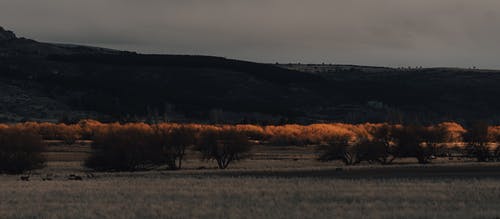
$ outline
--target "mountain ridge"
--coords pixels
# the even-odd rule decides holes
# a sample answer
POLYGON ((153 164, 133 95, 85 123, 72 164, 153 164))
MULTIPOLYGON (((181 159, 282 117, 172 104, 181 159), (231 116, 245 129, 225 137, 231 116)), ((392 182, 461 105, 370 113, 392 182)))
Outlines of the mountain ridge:
POLYGON ((301 123, 320 122, 399 122, 486 119, 495 122, 500 121, 496 112, 500 111, 500 103, 496 99, 500 94, 500 75, 498 71, 487 71, 472 69, 421 68, 403 69, 349 65, 281 65, 257 63, 210 56, 142 54, 103 48, 74 45, 44 43, 29 39, 15 37, 14 33, 1 28, 0 38, 7 39, 0 42, 0 83, 4 89, 0 91, 0 121, 49 120, 92 118, 108 121, 144 121, 149 119, 185 122, 222 122, 231 123, 240 122, 263 123, 297 122, 301 123))

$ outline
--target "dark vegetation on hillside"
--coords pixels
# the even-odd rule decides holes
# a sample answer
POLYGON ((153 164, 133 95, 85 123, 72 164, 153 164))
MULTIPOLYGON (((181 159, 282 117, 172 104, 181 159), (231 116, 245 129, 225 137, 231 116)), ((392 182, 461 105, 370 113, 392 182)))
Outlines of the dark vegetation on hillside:
POLYGON ((215 57, 174 55, 147 55, 92 47, 58 44, 40 43, 32 40, 16 37, 13 33, 0 29, 0 121, 49 120, 77 121, 83 118, 95 118, 106 121, 134 121, 147 119, 177 121, 244 123, 310 123, 320 121, 351 122, 414 122, 429 123, 450 120, 458 121, 481 119, 496 123, 500 122, 497 114, 500 110, 500 103, 497 99, 500 95, 500 73, 496 71, 453 69, 402 69, 363 67, 323 66, 321 72, 298 64, 294 66, 261 64, 215 57))

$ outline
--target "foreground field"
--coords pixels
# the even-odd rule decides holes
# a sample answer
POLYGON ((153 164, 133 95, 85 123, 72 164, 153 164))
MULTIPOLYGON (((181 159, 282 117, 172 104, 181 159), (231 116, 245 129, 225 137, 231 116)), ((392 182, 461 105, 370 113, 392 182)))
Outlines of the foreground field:
POLYGON ((438 159, 427 165, 419 165, 412 159, 400 159, 393 165, 363 165, 346 167, 340 162, 319 162, 312 147, 286 147, 256 146, 250 159, 235 163, 225 170, 219 170, 214 162, 201 161, 194 153, 187 157, 182 170, 168 171, 161 169, 143 172, 91 173, 81 165, 91 149, 88 141, 69 146, 58 142, 49 142, 48 151, 44 153, 49 160, 47 168, 30 172, 29 181, 21 181, 22 175, 0 175, 0 218, 491 218, 500 217, 500 163, 477 163, 472 160, 438 159), (80 176, 82 180, 72 180, 71 176, 80 176))
POLYGON ((180 218, 331 218, 335 217, 350 218, 489 218, 500 217, 500 166, 493 164, 439 164, 430 166, 410 165, 398 165, 386 167, 368 166, 353 167, 340 169, 334 165, 330 166, 313 167, 309 161, 260 161, 258 166, 242 168, 243 164, 228 170, 207 169, 199 170, 100 173, 88 178, 77 162, 53 162, 45 169, 31 175, 30 181, 20 181, 18 176, 0 176, 0 218, 180 218), (83 176, 83 180, 77 181, 67 179, 68 174, 78 174, 83 176), (48 174, 52 174, 50 181, 41 181, 48 174), (290 169, 297 163, 307 167, 290 169), (280 168, 273 169, 266 167, 266 163, 280 168))

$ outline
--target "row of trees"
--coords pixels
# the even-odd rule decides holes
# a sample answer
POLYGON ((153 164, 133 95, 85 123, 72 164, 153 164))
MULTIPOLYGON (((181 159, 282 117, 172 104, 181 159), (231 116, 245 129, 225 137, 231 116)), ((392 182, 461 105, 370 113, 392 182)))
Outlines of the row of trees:
MULTIPOLYGON (((43 123, 29 122, 10 125, 0 125, 0 128, 5 127, 13 127, 40 134, 46 140, 62 140, 68 144, 72 144, 78 140, 92 140, 96 134, 110 130, 126 129, 132 127, 136 129, 151 130, 154 126, 158 126, 163 129, 174 128, 182 126, 200 132, 222 129, 227 130, 231 129, 244 134, 252 139, 267 143, 271 145, 296 145, 300 146, 325 144, 337 136, 342 135, 346 135, 353 139, 371 138, 374 132, 385 124, 373 124, 369 123, 356 125, 339 123, 327 124, 298 125, 294 124, 275 126, 271 125, 265 126, 244 124, 236 125, 181 124, 169 123, 153 124, 153 125, 142 123, 129 123, 125 124, 113 123, 107 124, 92 120, 83 120, 78 123, 70 125, 65 124, 43 123)), ((465 130, 461 125, 451 122, 435 125, 445 129, 452 134, 452 141, 458 142, 462 141, 461 137, 465 130)), ((500 128, 490 132, 491 135, 500 136, 500 128)))
MULTIPOLYGON (((203 160, 215 160, 219 168, 224 169, 231 163, 246 157, 249 153, 251 148, 247 135, 234 129, 212 129, 201 132, 191 127, 181 125, 177 126, 157 125, 153 126, 133 125, 125 125, 123 126, 109 126, 93 134, 92 153, 85 162, 85 166, 98 171, 115 171, 147 169, 164 166, 171 170, 180 169, 187 150, 194 149, 200 152, 203 160)), ((46 157, 42 154, 46 149, 46 143, 40 134, 32 130, 14 126, 0 127, 0 173, 21 173, 25 171, 45 167, 46 157)))
POLYGON ((108 130, 97 134, 92 145, 93 149, 93 153, 85 163, 86 166, 96 170, 134 170, 165 165, 171 170, 180 169, 187 150, 189 148, 193 148, 202 154, 204 160, 215 160, 219 168, 224 169, 232 162, 244 158, 252 148, 246 135, 233 129, 216 129, 199 132, 187 126, 169 127, 164 127, 158 125, 147 128, 143 128, 135 126, 129 126, 117 129, 109 126, 108 130))
POLYGON ((454 153, 463 156, 475 158, 480 162, 493 161, 500 161, 500 146, 496 143, 500 141, 500 136, 491 133, 498 131, 498 127, 489 127, 486 123, 477 122, 470 125, 469 130, 457 132, 450 131, 449 126, 437 125, 439 126, 429 126, 411 125, 405 126, 385 124, 373 129, 369 138, 358 138, 354 140, 346 135, 337 135, 325 145, 320 147, 321 154, 319 159, 323 161, 337 160, 341 160, 347 165, 353 165, 365 161, 371 163, 391 164, 396 158, 403 158, 412 157, 417 159, 419 163, 423 164, 430 163, 433 158, 440 157, 449 157, 454 153), (455 142, 458 137, 464 142, 459 143, 455 142))
POLYGON ((443 123, 431 126, 411 125, 367 124, 354 125, 346 124, 315 124, 306 126, 296 125, 272 126, 242 125, 225 125, 179 124, 165 123, 152 125, 141 123, 120 124, 116 123, 104 124, 89 119, 73 125, 42 123, 26 123, 6 125, 0 125, 0 172, 17 172, 43 166, 44 157, 40 155, 44 148, 44 139, 58 139, 70 144, 79 139, 88 139, 93 141, 92 145, 93 151, 90 157, 85 163, 87 167, 97 170, 134 170, 160 166, 165 166, 169 169, 180 169, 188 148, 200 152, 204 160, 215 160, 220 168, 225 168, 231 163, 247 156, 251 148, 250 139, 256 144, 305 145, 314 145, 320 149, 320 161, 341 160, 350 166, 362 162, 389 164, 398 158, 413 157, 420 163, 429 163, 434 157, 448 156, 452 153, 460 153, 464 156, 475 157, 479 161, 488 161, 499 160, 500 150, 496 143, 500 140, 500 128, 482 123, 474 123, 466 130, 457 123, 443 123), (74 135, 78 138, 67 137, 74 135))

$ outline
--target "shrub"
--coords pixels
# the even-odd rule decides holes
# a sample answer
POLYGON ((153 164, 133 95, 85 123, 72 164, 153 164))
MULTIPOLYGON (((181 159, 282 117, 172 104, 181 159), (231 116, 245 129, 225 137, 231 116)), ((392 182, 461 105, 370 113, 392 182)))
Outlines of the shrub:
POLYGON ((196 149, 202 153, 203 159, 208 160, 216 160, 217 164, 220 169, 225 169, 231 162, 239 160, 245 158, 251 150, 251 145, 246 135, 234 130, 228 129, 230 130, 213 130, 202 133, 198 142, 196 149))
POLYGON ((492 156, 488 143, 489 142, 488 123, 478 121, 471 124, 468 128, 466 134, 465 132, 463 138, 466 143, 466 152, 469 157, 475 157, 478 162, 485 162, 490 160, 492 156))
POLYGON ((66 144, 71 145, 73 144, 82 137, 82 132, 81 128, 77 125, 72 125, 58 124, 56 128, 57 128, 57 138, 61 140, 66 144))
POLYGON ((4 128, 0 129, 0 172, 3 173, 23 173, 22 172, 43 167, 46 161, 45 157, 41 153, 45 150, 45 145, 41 137, 35 133, 14 127, 12 128, 4 128))
POLYGON ((86 166, 96 170, 104 170, 111 171, 144 169, 148 167, 167 165, 169 169, 180 169, 187 147, 195 144, 196 140, 194 130, 185 126, 178 126, 162 124, 151 126, 141 123, 123 125, 115 124, 111 124, 105 129, 101 129, 94 134, 94 141, 92 145, 93 152, 85 164, 86 166))
POLYGON ((372 138, 371 142, 366 142, 374 148, 370 150, 376 155, 372 155, 372 157, 382 164, 391 164, 395 160, 397 156, 396 152, 396 148, 394 144, 393 131, 397 126, 392 126, 387 124, 383 124, 377 127, 373 127, 370 131, 372 138))
POLYGON ((393 135, 396 143, 395 154, 399 157, 415 157, 420 164, 425 164, 430 162, 434 153, 434 149, 431 144, 425 144, 427 132, 426 127, 414 125, 408 125, 410 126, 401 127, 393 129, 393 135))
POLYGON ((355 142, 351 143, 352 139, 351 135, 337 135, 331 138, 328 144, 320 147, 321 153, 319 160, 323 161, 338 160, 342 160, 347 165, 354 165, 364 161, 371 163, 378 162, 383 164, 387 164, 391 162, 396 158, 393 156, 392 147, 386 139, 385 135, 383 136, 377 132, 377 137, 367 138, 365 136, 361 136, 355 139, 355 142))
POLYGON ((256 140, 260 140, 264 139, 265 133, 264 129, 261 126, 245 124, 239 124, 241 125, 236 125, 235 128, 238 132, 244 133, 246 135, 251 139, 256 140))
POLYGON ((319 159, 320 161, 324 161, 341 160, 347 165, 353 165, 359 162, 358 157, 358 153, 356 146, 352 146, 349 142, 351 137, 347 135, 335 135, 337 136, 332 136, 330 140, 327 145, 320 146, 319 149, 321 153, 319 159))
POLYGON ((29 132, 36 133, 41 135, 42 139, 49 140, 61 140, 67 144, 75 144, 76 140, 80 139, 82 135, 82 131, 79 125, 75 125, 57 124, 45 122, 43 123, 29 122, 18 124, 14 126, 29 132))
POLYGON ((429 127, 420 127, 419 132, 420 137, 425 147, 425 150, 432 156, 436 156, 444 154, 445 148, 446 147, 441 146, 441 143, 449 141, 451 135, 447 128, 442 126, 431 126, 429 127))
POLYGON ((342 124, 314 124, 306 126, 296 125, 270 126, 266 126, 265 129, 266 135, 269 140, 271 144, 280 145, 300 145, 317 144, 315 145, 326 144, 332 140, 332 137, 340 135, 349 135, 352 137, 359 134, 355 132, 363 130, 360 126, 356 126, 348 124, 342 124))
POLYGON ((149 142, 152 138, 150 130, 132 126, 118 128, 114 127, 110 127, 105 131, 97 133, 94 137, 92 147, 93 152, 90 157, 86 160, 85 165, 90 168, 101 171, 110 171, 131 170, 142 169, 145 165, 153 163, 157 160, 158 154, 151 146, 149 142))
POLYGON ((392 162, 392 161, 395 157, 391 158, 391 154, 387 152, 386 147, 383 143, 379 141, 366 139, 362 139, 355 143, 354 148, 356 150, 358 162, 365 161, 369 162, 370 164, 376 162, 383 164, 388 164, 392 162))
POLYGON ((436 127, 446 130, 446 136, 444 140, 444 142, 449 142, 447 143, 454 142, 459 142, 463 140, 463 138, 462 140, 463 135, 466 131, 460 124, 453 122, 445 122, 438 124, 436 127))
POLYGON ((101 129, 105 127, 107 125, 100 123, 101 122, 95 120, 87 119, 88 120, 83 120, 79 121, 78 125, 80 128, 81 134, 81 138, 89 140, 92 139, 95 134, 96 133, 101 129))

